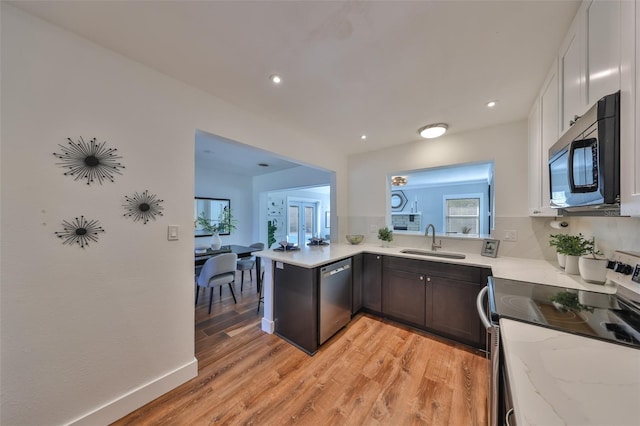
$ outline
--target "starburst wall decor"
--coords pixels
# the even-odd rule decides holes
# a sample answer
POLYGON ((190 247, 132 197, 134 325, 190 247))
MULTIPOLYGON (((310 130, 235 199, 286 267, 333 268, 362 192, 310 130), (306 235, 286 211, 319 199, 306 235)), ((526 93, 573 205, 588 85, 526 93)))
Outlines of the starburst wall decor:
POLYGON ((61 160, 58 165, 69 170, 63 175, 75 176, 74 180, 86 180, 86 184, 89 185, 97 180, 101 184, 105 181, 109 181, 114 182, 114 174, 122 174, 120 169, 125 169, 123 165, 117 161, 123 157, 116 155, 117 148, 106 148, 106 141, 98 144, 95 137, 86 143, 81 136, 78 141, 74 142, 69 137, 67 145, 59 145, 63 153, 54 153, 54 156, 61 160))
POLYGON ((89 246, 89 242, 97 242, 99 233, 105 232, 97 220, 86 220, 83 215, 71 221, 64 220, 62 223, 63 230, 54 234, 63 240, 63 245, 73 245, 77 244, 81 247, 84 248, 89 246))
POLYGON ((123 206, 126 212, 124 216, 133 218, 134 222, 142 221, 146 225, 151 219, 156 220, 156 216, 163 216, 162 210, 165 208, 160 204, 165 200, 157 199, 156 194, 149 194, 148 189, 139 194, 136 192, 132 197, 125 196, 126 203, 123 206))

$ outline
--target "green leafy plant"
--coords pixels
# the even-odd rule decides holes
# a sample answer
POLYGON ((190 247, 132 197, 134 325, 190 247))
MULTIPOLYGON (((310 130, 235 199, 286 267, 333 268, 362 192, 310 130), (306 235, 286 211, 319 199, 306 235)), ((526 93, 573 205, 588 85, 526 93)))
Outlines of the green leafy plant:
POLYGON ((272 221, 268 221, 268 247, 270 247, 276 242, 275 233, 276 232, 278 228, 277 227, 272 221))
POLYGON ((213 220, 206 218, 204 211, 198 216, 197 221, 198 225, 204 230, 213 234, 217 234, 230 232, 233 230, 237 229, 236 226, 237 221, 233 218, 232 214, 231 209, 226 208, 222 210, 217 220, 213 220))
POLYGON ((380 228, 378 231, 378 239, 382 240, 383 241, 391 242, 393 239, 393 232, 389 228, 385 226, 384 228, 380 228))
POLYGON ((581 256, 590 252, 593 250, 593 246, 592 241, 584 238, 584 237, 581 233, 577 235, 572 235, 568 236, 564 250, 566 255, 571 256, 581 256))
POLYGON ((557 253, 574 256, 581 256, 589 253, 593 253, 594 247, 593 239, 589 240, 585 239, 583 235, 580 233, 577 235, 572 235, 562 234, 550 235, 550 239, 549 242, 550 246, 556 247, 557 253))

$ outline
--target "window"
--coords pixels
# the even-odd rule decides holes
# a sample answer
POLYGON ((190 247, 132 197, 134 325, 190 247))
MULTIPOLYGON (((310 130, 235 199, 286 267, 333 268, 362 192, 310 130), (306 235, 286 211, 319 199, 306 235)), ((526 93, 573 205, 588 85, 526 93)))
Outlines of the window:
POLYGON ((446 204, 445 209, 446 234, 461 234, 478 235, 480 227, 480 197, 459 198, 447 197, 445 200, 446 204))

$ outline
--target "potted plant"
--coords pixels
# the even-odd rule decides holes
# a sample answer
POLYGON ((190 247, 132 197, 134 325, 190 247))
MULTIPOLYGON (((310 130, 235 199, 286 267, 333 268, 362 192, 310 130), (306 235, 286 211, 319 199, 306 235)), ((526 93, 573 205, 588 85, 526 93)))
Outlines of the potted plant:
POLYGON ((604 284, 606 281, 606 274, 607 272, 606 267, 608 260, 600 251, 595 248, 595 240, 593 237, 590 241, 590 245, 586 253, 579 258, 579 272, 581 277, 587 282, 600 284, 604 284))
POLYGON ((390 242, 393 240, 393 235, 392 230, 390 230, 386 225, 384 228, 380 228, 378 231, 378 237, 382 242, 383 247, 388 247, 390 242))
POLYGON ((591 240, 586 240, 580 232, 578 235, 567 235, 563 247, 563 251, 566 256, 565 271, 570 274, 577 275, 579 274, 579 257, 585 254, 592 250, 593 246, 591 240))
POLYGON ((557 260, 561 268, 565 269, 566 257, 565 248, 567 244, 567 239, 568 235, 564 234, 554 234, 550 235, 549 245, 556 248, 557 260))
POLYGON ((221 246, 221 240, 219 234, 222 233, 230 233, 231 231, 236 229, 236 221, 234 220, 230 209, 226 208, 220 212, 218 219, 216 221, 206 218, 204 211, 198 216, 197 221, 198 225, 204 230, 212 233, 211 244, 211 248, 214 250, 218 250, 221 246))

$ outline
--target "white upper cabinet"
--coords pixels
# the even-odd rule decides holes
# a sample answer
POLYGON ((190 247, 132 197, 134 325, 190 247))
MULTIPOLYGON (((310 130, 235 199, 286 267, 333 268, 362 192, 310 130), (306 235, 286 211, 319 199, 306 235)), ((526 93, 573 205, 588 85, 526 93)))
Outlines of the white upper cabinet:
POLYGON ((620 28, 621 12, 621 0, 593 0, 582 3, 560 49, 559 55, 561 107, 560 132, 564 133, 575 119, 583 114, 602 97, 620 90, 620 56, 621 34, 620 28))
POLYGON ((586 83, 587 105, 593 105, 603 96, 614 93, 620 89, 620 68, 621 60, 620 56, 621 40, 620 35, 621 5, 620 1, 594 1, 586 8, 587 38, 586 54, 587 52, 586 83))
POLYGON ((561 91, 562 95, 561 100, 561 132, 566 131, 570 126, 571 121, 574 121, 576 116, 582 115, 586 110, 584 96, 584 81, 585 77, 584 56, 583 52, 584 46, 584 20, 580 19, 584 14, 582 6, 578 12, 562 45, 559 53, 558 62, 560 73, 561 91))
POLYGON ((637 91, 640 86, 640 4, 634 1, 622 1, 621 6, 621 79, 621 115, 620 132, 621 166, 620 172, 621 186, 621 215, 640 216, 640 122, 640 96, 637 91))
POLYGON ((539 97, 536 101, 529 115, 529 215, 534 216, 553 216, 557 215, 557 210, 550 207, 548 164, 548 156, 549 148, 558 140, 559 134, 558 127, 559 103, 558 68, 556 61, 548 74, 539 97))

